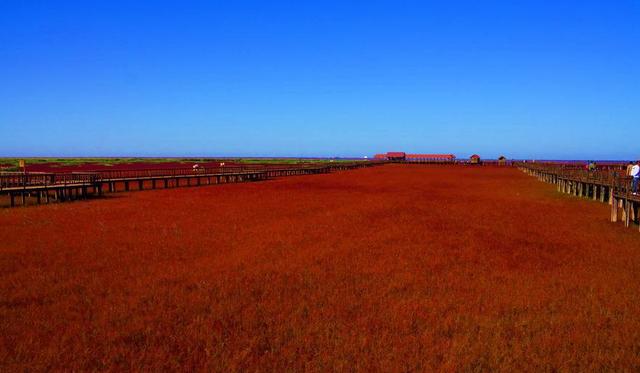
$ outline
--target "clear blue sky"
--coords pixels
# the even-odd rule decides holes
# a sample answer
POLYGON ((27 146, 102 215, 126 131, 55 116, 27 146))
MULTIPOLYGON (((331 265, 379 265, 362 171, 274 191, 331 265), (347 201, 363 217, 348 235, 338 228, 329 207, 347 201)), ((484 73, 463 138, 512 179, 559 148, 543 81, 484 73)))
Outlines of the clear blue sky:
POLYGON ((361 156, 389 150, 412 152, 452 152, 463 158, 474 152, 490 158, 502 154, 516 158, 623 159, 640 157, 640 0, 595 1, 224 1, 48 1, 8 0, 0 1, 0 156, 100 156, 361 156))

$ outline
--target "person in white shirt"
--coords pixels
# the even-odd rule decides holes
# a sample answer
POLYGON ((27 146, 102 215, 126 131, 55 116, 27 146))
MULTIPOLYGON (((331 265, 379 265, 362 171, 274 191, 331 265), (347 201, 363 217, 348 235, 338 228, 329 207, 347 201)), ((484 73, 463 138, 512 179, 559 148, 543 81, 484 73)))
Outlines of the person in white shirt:
POLYGON ((626 176, 631 176, 631 171, 634 165, 635 164, 631 161, 629 161, 627 166, 626 167, 626 176))
POLYGON ((638 184, 640 180, 640 161, 636 162, 631 169, 630 176, 634 177, 633 178, 632 185, 632 190, 634 195, 636 195, 637 194, 638 184))

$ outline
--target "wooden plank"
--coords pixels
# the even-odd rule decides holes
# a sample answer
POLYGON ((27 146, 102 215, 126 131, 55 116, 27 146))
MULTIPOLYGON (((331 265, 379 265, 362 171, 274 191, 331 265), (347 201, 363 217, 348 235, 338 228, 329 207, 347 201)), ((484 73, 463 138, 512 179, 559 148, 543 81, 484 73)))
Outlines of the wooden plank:
POLYGON ((630 209, 631 203, 629 200, 625 200, 624 203, 623 217, 624 221, 625 227, 629 227, 630 223, 630 209))

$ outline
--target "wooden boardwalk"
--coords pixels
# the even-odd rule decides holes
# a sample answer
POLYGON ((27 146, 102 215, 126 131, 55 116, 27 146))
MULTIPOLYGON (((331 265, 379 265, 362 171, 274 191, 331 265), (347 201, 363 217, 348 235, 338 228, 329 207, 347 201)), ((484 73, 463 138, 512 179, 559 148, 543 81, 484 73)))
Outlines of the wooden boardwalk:
POLYGON ((640 231, 640 195, 632 193, 631 178, 625 175, 625 170, 614 168, 596 171, 591 171, 575 168, 564 168, 554 165, 519 163, 515 165, 526 173, 537 178, 541 181, 548 183, 555 184, 559 192, 573 195, 578 197, 587 198, 604 203, 608 203, 611 207, 610 220, 614 222, 622 221, 628 227, 635 223, 639 224, 640 231))
POLYGON ((255 165, 207 168, 150 169, 138 170, 112 170, 88 172, 60 173, 0 173, 0 195, 8 196, 10 207, 29 204, 30 199, 36 204, 77 200, 100 196, 104 193, 162 188, 169 188, 258 181, 279 177, 302 175, 320 174, 373 166, 380 164, 376 162, 356 162, 350 163, 287 165, 255 165))

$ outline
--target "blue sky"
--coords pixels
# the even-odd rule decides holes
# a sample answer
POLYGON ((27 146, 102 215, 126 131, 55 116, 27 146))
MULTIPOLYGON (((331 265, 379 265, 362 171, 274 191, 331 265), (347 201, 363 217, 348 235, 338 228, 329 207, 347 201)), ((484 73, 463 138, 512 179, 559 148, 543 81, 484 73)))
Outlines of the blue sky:
POLYGON ((489 158, 502 154, 515 158, 592 159, 640 158, 640 2, 635 0, 603 1, 241 1, 4 1, 0 2, 0 156, 359 156, 392 150, 411 152, 451 152, 463 158, 475 152, 489 158))

